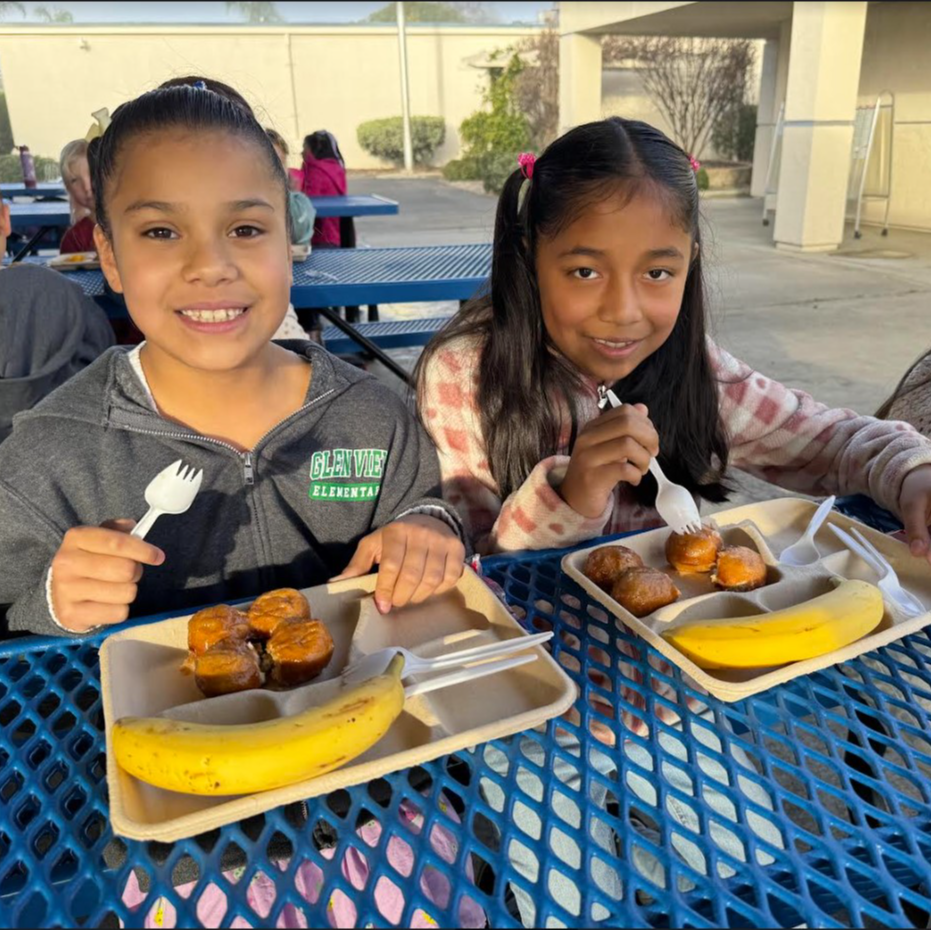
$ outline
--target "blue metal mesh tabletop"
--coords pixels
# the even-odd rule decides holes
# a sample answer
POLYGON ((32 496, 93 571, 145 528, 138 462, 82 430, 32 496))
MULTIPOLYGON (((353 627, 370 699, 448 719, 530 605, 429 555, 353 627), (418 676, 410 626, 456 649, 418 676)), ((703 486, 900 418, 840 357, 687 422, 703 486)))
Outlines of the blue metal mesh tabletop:
POLYGON ((702 696, 560 573, 558 552, 488 560, 484 566, 529 630, 554 628, 553 653, 581 689, 574 712, 539 729, 464 751, 371 783, 298 804, 172 845, 116 840, 108 827, 97 645, 101 635, 86 643, 37 641, 6 645, 0 658, 0 922, 5 926, 230 926, 237 918, 254 926, 488 926, 724 927, 917 927, 926 924, 931 876, 931 641, 924 633, 733 705, 702 696), (640 717, 645 733, 638 737, 621 722, 640 717))

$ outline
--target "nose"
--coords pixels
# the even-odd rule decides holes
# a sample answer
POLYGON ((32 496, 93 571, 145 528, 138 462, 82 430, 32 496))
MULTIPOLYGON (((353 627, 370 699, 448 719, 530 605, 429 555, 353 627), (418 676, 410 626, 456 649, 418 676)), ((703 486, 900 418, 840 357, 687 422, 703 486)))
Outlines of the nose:
POLYGON ((625 327, 639 322, 643 317, 638 294, 635 284, 624 276, 617 276, 610 279, 607 286, 602 293, 603 297, 598 316, 605 322, 620 327, 625 327))
POLYGON ((187 283, 200 283, 208 287, 213 287, 234 280, 238 275, 238 269, 231 257, 227 240, 221 236, 199 237, 189 235, 183 275, 187 283))

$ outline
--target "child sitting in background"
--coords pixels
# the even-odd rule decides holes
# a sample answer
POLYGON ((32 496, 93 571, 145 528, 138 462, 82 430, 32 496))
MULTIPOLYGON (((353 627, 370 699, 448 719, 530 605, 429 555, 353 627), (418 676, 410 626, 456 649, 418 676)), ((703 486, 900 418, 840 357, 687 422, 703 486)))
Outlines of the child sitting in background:
MULTIPOLYGON (((299 188, 306 196, 341 196, 347 193, 347 185, 345 167, 338 145, 332 134, 325 131, 318 131, 305 137, 303 145, 303 163, 301 171, 297 175, 299 188)), ((316 218, 315 231, 311 242, 313 246, 338 247, 342 244, 339 217, 316 218)))
MULTIPOLYGON (((10 434, 14 415, 31 408, 46 395, 88 365, 114 342, 113 333, 103 312, 78 286, 59 273, 39 265, 22 264, 9 268, 0 268, 0 442, 10 434)), ((0 199, 0 255, 4 253, 10 229, 9 207, 0 199)))
POLYGON ((71 209, 71 225, 62 238, 60 246, 60 253, 68 253, 94 251, 93 229, 95 224, 94 200, 88 156, 88 143, 83 138, 68 143, 62 150, 60 157, 60 170, 64 185, 69 197, 71 209))
MULTIPOLYGON (((309 244, 314 231, 316 212, 309 198, 300 191, 291 189, 289 184, 289 216, 291 240, 292 244, 298 245, 309 244)), ((265 128, 284 169, 288 172, 287 161, 289 153, 289 148, 285 140, 278 132, 271 128, 265 128)))
POLYGON ((931 350, 922 355, 907 371, 892 394, 877 411, 875 416, 884 419, 904 421, 909 423, 925 436, 931 438, 931 350))

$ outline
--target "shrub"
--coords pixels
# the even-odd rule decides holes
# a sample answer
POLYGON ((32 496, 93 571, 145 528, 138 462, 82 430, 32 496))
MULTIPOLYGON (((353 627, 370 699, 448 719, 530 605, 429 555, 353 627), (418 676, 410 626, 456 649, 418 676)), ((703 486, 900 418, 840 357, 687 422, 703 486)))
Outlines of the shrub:
POLYGON ((9 153, 13 147, 14 142, 6 98, 4 92, 0 91, 0 153, 9 153))
POLYGON ((468 181, 481 179, 481 166, 478 159, 472 158, 464 158, 449 161, 442 169, 443 177, 449 181, 468 181))
MULTIPOLYGON (((367 121, 357 128, 357 136, 360 146, 370 154, 403 165, 404 153, 402 116, 367 121)), ((441 117, 411 117, 411 130, 413 154, 415 163, 422 165, 430 164, 436 150, 445 140, 445 120, 441 117)))
POLYGON ((518 167, 517 158, 519 153, 516 151, 512 153, 500 152, 490 153, 481 159, 481 177, 484 183, 485 190, 490 193, 500 194, 505 182, 510 174, 518 167))
POLYGON ((697 177, 696 178, 698 189, 703 191, 709 189, 709 179, 708 174, 705 168, 700 168, 697 173, 697 177))
POLYGON ((714 148, 724 157, 739 161, 752 161, 754 147, 757 116, 757 105, 744 103, 725 110, 713 128, 711 138, 714 148))
MULTIPOLYGON (((23 178, 20 157, 18 153, 0 155, 0 182, 7 183, 15 183, 22 182, 23 178)), ((37 179, 42 182, 56 179, 59 175, 59 164, 57 159, 33 155, 37 179)))

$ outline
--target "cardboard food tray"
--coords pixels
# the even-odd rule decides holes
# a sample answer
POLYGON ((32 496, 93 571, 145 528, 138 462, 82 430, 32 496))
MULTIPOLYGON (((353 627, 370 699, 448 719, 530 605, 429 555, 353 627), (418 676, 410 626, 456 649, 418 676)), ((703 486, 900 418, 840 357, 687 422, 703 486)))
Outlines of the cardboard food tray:
MULTIPOLYGON (((152 716, 179 704, 192 703, 191 719, 245 723, 269 718, 263 689, 204 700, 192 677, 179 671, 186 654, 188 615, 121 631, 104 640, 100 652, 102 696, 106 725, 107 777, 112 827, 117 834, 141 840, 175 841, 281 806, 370 780, 489 740, 530 729, 566 711, 576 699, 576 686, 545 649, 536 646, 537 661, 481 679, 479 688, 472 681, 412 697, 385 736, 364 754, 336 771, 292 785, 247 796, 210 797, 171 792, 151 786, 126 773, 116 763, 111 744, 112 723, 123 716, 152 716)), ((304 590, 315 615, 325 621, 336 643, 333 658, 318 680, 325 700, 344 666, 359 655, 388 646, 403 646, 428 656, 522 635, 526 633, 476 574, 467 568, 456 589, 441 597, 382 616, 375 611, 371 598, 361 597, 374 589, 375 575, 304 590)))
POLYGON ((95 270, 101 268, 98 253, 92 252, 82 252, 61 254, 49 260, 48 267, 61 271, 95 270))
POLYGON ((647 565, 667 572, 681 593, 680 600, 638 620, 581 572, 588 554, 597 546, 572 552, 562 559, 563 570, 633 631, 680 668, 700 688, 725 701, 737 701, 787 681, 871 651, 931 624, 931 613, 908 619, 887 601, 883 620, 870 634, 842 648, 815 658, 771 668, 703 670, 660 635, 680 623, 766 613, 808 600, 830 590, 835 578, 864 580, 876 584, 877 576, 861 559, 848 551, 827 527, 832 523, 846 530, 855 525, 892 564, 902 584, 927 607, 931 609, 931 568, 925 561, 912 557, 906 545, 836 512, 832 511, 814 538, 823 559, 811 567, 797 568, 779 565, 776 556, 802 535, 817 505, 803 499, 783 498, 718 512, 704 521, 718 527, 726 544, 747 545, 759 551, 767 565, 767 585, 749 593, 728 593, 715 589, 708 574, 684 575, 673 571, 665 557, 665 542, 671 531, 667 526, 623 539, 620 543, 638 553, 647 565))

